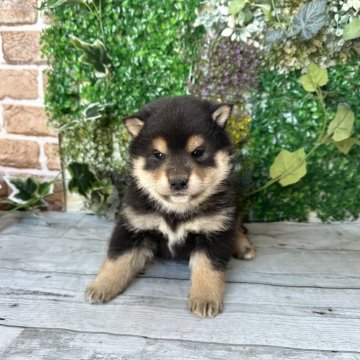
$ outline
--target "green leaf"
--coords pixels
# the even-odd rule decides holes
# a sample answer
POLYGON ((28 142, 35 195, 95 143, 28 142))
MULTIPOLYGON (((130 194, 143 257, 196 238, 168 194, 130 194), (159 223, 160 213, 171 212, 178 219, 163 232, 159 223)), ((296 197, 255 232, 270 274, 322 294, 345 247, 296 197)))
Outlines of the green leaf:
POLYGON ((351 23, 347 24, 344 28, 343 39, 346 41, 355 39, 359 37, 360 37, 360 17, 356 17, 351 23))
POLYGON ((96 184, 97 180, 95 176, 89 169, 88 165, 74 162, 67 166, 71 176, 72 177, 68 184, 68 189, 72 192, 77 192, 87 198, 89 192, 94 186, 96 184))
POLYGON ((109 56, 103 43, 98 39, 91 43, 86 42, 81 40, 75 36, 71 36, 71 39, 75 47, 83 52, 83 55, 78 59, 82 62, 93 66, 95 70, 96 77, 105 77, 108 73, 108 69, 111 60, 109 56))
POLYGON ((354 145, 360 145, 360 140, 359 140, 355 138, 349 138, 341 141, 335 142, 334 143, 336 147, 337 147, 339 151, 345 154, 348 154, 354 145))
POLYGON ((334 141, 338 142, 349 138, 352 131, 355 118, 354 114, 351 110, 349 106, 345 104, 339 104, 337 110, 335 117, 330 123, 327 131, 327 135, 331 137, 334 141))
POLYGON ((228 10, 230 15, 235 15, 242 11, 243 10, 245 6, 248 1, 249 0, 233 0, 229 5, 228 10))
POLYGON ((317 35, 317 34, 326 23, 328 19, 328 15, 326 9, 327 0, 316 0, 311 2, 307 3, 302 6, 294 17, 291 32, 290 30, 289 36, 296 36, 300 34, 300 38, 305 41, 310 39, 317 35))
POLYGON ((276 178, 280 176, 279 183, 283 186, 287 186, 295 183, 299 181, 302 177, 306 175, 306 157, 305 153, 304 148, 300 148, 294 152, 290 152, 286 150, 283 150, 278 154, 270 168, 270 175, 272 179, 276 178))
POLYGON ((264 15, 268 21, 270 21, 272 17, 272 15, 271 6, 268 4, 254 4, 254 6, 258 7, 263 11, 264 15))
POLYGON ((10 185, 11 187, 14 191, 11 196, 11 200, 15 202, 21 203, 22 202, 27 201, 32 198, 35 193, 36 195, 39 185, 39 184, 38 180, 34 177, 30 177, 26 179, 16 178, 11 178, 10 181, 10 185))
POLYGON ((270 29, 265 33, 264 38, 264 44, 267 45, 271 45, 281 40, 285 40, 286 38, 286 33, 284 30, 280 29, 270 29))
POLYGON ((38 188, 38 192, 37 192, 40 197, 45 197, 49 195, 53 192, 53 182, 51 181, 45 181, 41 183, 40 183, 38 188))
POLYGON ((87 108, 84 111, 84 116, 89 120, 94 120, 100 118, 104 116, 104 110, 109 107, 113 105, 114 104, 101 104, 98 102, 90 104, 89 104, 87 108))
POLYGON ((45 204, 43 198, 52 193, 52 189, 53 181, 47 181, 41 182, 36 178, 32 176, 26 179, 16 178, 12 178, 6 182, 13 191, 9 199, 11 202, 22 205, 21 208, 30 209, 36 206, 45 204))
POLYGON ((321 68, 317 65, 314 63, 312 63, 307 67, 305 75, 300 76, 300 82, 304 88, 307 92, 315 92, 317 88, 326 85, 328 82, 328 73, 326 68, 321 68))

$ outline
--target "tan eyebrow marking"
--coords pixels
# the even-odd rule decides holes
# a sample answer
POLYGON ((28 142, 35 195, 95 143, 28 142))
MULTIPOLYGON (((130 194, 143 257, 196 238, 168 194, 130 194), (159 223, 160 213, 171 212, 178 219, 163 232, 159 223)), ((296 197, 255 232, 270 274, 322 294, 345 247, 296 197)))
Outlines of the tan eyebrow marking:
POLYGON ((158 150, 159 151, 164 154, 168 153, 167 152, 168 146, 167 148, 167 143, 165 139, 161 137, 160 137, 153 139, 153 145, 154 149, 158 150))
POLYGON ((187 146, 187 150, 190 152, 194 151, 196 149, 204 144, 204 138, 200 135, 193 135, 188 139, 187 146))

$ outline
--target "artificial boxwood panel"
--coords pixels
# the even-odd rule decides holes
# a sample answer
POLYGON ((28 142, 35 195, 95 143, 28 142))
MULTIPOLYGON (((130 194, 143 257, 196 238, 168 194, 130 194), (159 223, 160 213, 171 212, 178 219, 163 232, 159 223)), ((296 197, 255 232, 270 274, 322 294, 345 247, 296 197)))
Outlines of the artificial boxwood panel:
POLYGON ((195 10, 199 4, 199 0, 178 1, 174 0, 161 1, 157 0, 142 1, 138 0, 108 0, 96 3, 101 5, 102 26, 97 15, 90 12, 86 6, 67 2, 51 10, 51 27, 46 30, 43 39, 43 51, 51 67, 48 76, 48 85, 46 95, 46 105, 52 124, 59 128, 74 123, 64 133, 63 151, 67 161, 76 161, 89 164, 92 168, 113 169, 121 172, 125 162, 114 158, 113 146, 119 146, 124 159, 128 138, 123 129, 121 118, 131 114, 149 101, 158 97, 184 94, 190 69, 191 57, 195 48, 194 42, 199 38, 201 31, 192 27, 192 23, 196 16, 195 10), (81 40, 91 43, 98 39, 104 43, 111 59, 110 74, 106 79, 96 77, 92 67, 80 61, 81 51, 77 50, 71 40, 71 36, 75 36, 81 40), (109 105, 106 109, 106 116, 96 120, 85 119, 82 113, 87 105, 96 102, 109 105), (118 144, 114 144, 114 137, 118 144))
MULTIPOLYGON (((252 197, 251 213, 250 217, 254 220, 270 221, 291 220, 306 221, 310 211, 316 212, 319 218, 324 221, 339 220, 358 218, 360 213, 360 147, 354 146, 348 155, 344 155, 337 150, 334 145, 321 145, 307 163, 307 175, 296 184, 284 187, 276 183, 264 191, 256 194, 252 197)), ((301 74, 295 71, 286 76, 273 72, 262 71, 260 78, 260 89, 255 98, 255 112, 252 122, 251 139, 248 146, 253 166, 253 175, 254 187, 261 187, 269 178, 269 168, 275 157, 281 149, 292 151, 304 146, 307 151, 316 140, 322 126, 322 112, 313 95, 306 93, 298 81, 301 74)), ((345 65, 338 65, 329 69, 329 82, 325 89, 327 107, 332 110, 331 116, 336 113, 337 103, 347 103, 352 109, 356 117, 353 137, 360 138, 360 123, 359 119, 360 109, 360 76, 359 71, 360 61, 359 57, 354 57, 345 65)))

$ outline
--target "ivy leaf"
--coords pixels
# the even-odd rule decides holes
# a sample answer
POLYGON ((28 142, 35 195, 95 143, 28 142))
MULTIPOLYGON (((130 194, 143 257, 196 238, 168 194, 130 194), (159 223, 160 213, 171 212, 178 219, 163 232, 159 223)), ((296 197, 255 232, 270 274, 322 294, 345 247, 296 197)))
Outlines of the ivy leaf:
POLYGON ((355 39, 359 37, 360 37, 360 17, 357 17, 350 23, 345 26, 344 29, 343 39, 346 41, 355 39))
POLYGON ((335 145, 341 153, 348 154, 354 145, 360 145, 360 140, 351 137, 341 141, 335 142, 335 145))
POLYGON ((83 164, 74 162, 67 166, 71 176, 71 179, 68 184, 68 189, 72 192, 77 192, 87 198, 89 192, 94 186, 96 184, 97 180, 94 174, 90 170, 87 164, 83 164))
POLYGON ((300 82, 304 88, 307 92, 315 92, 317 88, 326 85, 328 82, 328 73, 326 69, 325 68, 321 68, 317 65, 314 63, 312 63, 307 67, 305 75, 301 76, 300 78, 300 82))
POLYGON ((286 33, 284 30, 280 29, 270 29, 265 33, 264 38, 264 45, 271 45, 281 40, 285 40, 287 38, 286 33))
POLYGON ((12 190, 12 194, 10 195, 9 200, 15 203, 24 205, 23 208, 29 208, 33 206, 41 205, 45 203, 43 199, 45 197, 53 192, 53 181, 45 181, 41 182, 35 177, 32 176, 26 179, 17 178, 13 178, 9 179, 5 178, 5 180, 8 185, 12 190))
POLYGON ((235 15, 242 11, 243 10, 245 6, 248 1, 249 0, 233 0, 229 5, 228 9, 229 15, 235 15))
POLYGON ((299 10, 293 19, 292 28, 290 32, 291 36, 294 36, 300 34, 300 38, 303 40, 309 40, 317 35, 317 34, 325 24, 328 18, 328 15, 326 9, 327 0, 316 0, 309 3, 304 4, 299 10))
POLYGON ((108 73, 108 68, 110 64, 110 58, 103 43, 99 39, 95 40, 92 44, 81 40, 75 36, 71 36, 71 39, 75 47, 83 52, 83 54, 79 60, 84 63, 94 66, 96 77, 105 77, 108 73))
POLYGON ((330 122, 327 133, 334 141, 339 142, 346 139, 350 137, 352 131, 355 118, 354 114, 351 110, 350 107, 345 104, 338 104, 337 112, 334 119, 330 122))
POLYGON ((276 157, 273 163, 270 168, 270 175, 272 179, 276 178, 280 176, 279 183, 283 186, 287 186, 295 183, 299 181, 302 177, 306 175, 306 157, 305 153, 304 148, 300 148, 294 152, 290 152, 286 150, 282 150, 276 157))
POLYGON ((53 185, 54 185, 52 181, 46 182, 47 181, 40 183, 37 192, 40 197, 45 197, 49 195, 53 192, 53 185))
POLYGON ((101 104, 98 102, 90 104, 89 104, 87 108, 85 109, 83 113, 86 119, 93 120, 103 117, 103 113, 102 113, 107 106, 107 104, 101 104))

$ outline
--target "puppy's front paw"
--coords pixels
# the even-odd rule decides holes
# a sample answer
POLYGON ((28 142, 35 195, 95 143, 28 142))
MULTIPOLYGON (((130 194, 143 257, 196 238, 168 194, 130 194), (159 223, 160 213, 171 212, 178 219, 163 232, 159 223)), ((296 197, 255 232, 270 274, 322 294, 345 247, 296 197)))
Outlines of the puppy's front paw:
POLYGON ((111 285, 111 284, 104 282, 99 281, 95 279, 93 282, 88 285, 85 291, 85 297, 87 301, 91 304, 108 302, 118 295, 121 292, 119 288, 111 285))
POLYGON ((189 307, 191 311, 191 312, 203 318, 206 317, 214 317, 223 311, 223 301, 221 300, 208 298, 190 297, 189 302, 189 307))

